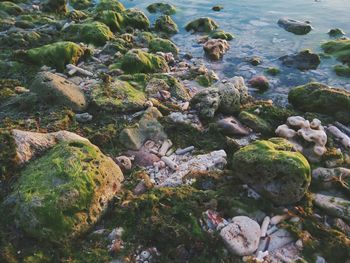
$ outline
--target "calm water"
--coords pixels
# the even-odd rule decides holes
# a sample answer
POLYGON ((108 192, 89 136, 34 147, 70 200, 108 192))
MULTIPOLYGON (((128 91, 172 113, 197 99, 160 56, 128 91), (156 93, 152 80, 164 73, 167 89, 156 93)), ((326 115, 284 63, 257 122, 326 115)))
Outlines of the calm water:
MULTIPOLYGON (((209 16, 219 23, 221 29, 233 33, 236 37, 231 43, 231 48, 222 61, 213 63, 203 60, 208 66, 216 71, 221 78, 241 75, 248 79, 253 75, 260 74, 268 67, 276 66, 281 69, 281 74, 276 77, 269 77, 273 87, 267 92, 260 96, 272 98, 277 101, 284 102, 290 87, 314 80, 320 81, 330 85, 344 87, 350 90, 350 79, 342 78, 335 75, 331 68, 336 62, 331 59, 323 59, 318 69, 306 72, 286 68, 280 65, 278 58, 284 55, 296 52, 306 48, 321 53, 320 44, 329 39, 327 32, 332 28, 341 28, 350 35, 350 0, 243 0, 224 0, 220 1, 198 0, 178 0, 174 1, 163 1, 176 5, 178 12, 173 17, 181 32, 172 38, 183 52, 190 52, 197 58, 203 58, 203 49, 196 41, 198 35, 192 35, 184 30, 186 23, 198 17, 209 16), (285 31, 276 24, 281 16, 303 21, 310 21, 314 29, 308 35, 298 36, 285 31), (246 57, 258 56, 263 59, 263 64, 255 68, 246 62, 246 57), (225 8, 220 12, 215 12, 210 9, 214 5, 221 5, 225 8)), ((121 0, 127 8, 134 7, 144 10, 153 22, 158 15, 149 14, 145 8, 157 0, 136 0, 132 1, 121 0)))

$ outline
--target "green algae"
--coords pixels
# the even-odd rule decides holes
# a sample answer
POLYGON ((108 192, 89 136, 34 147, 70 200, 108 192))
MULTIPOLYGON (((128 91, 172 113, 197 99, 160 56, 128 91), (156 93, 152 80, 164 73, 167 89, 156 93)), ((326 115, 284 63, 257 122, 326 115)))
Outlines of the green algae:
MULTIPOLYGON (((16 146, 15 141, 10 130, 2 129, 0 129, 0 150, 1 148, 0 157, 0 182, 6 179, 8 179, 12 177, 16 170, 16 164, 15 166, 16 160, 16 146)), ((2 195, 1 193, 0 196, 2 195)))
POLYGON ((116 12, 109 10, 106 10, 99 12, 95 19, 98 21, 103 23, 107 25, 113 32, 120 31, 121 31, 122 25, 124 19, 121 13, 116 12))
POLYGON ((117 0, 101 0, 96 6, 96 11, 110 10, 113 11, 117 12, 121 12, 125 10, 125 8, 122 3, 121 3, 117 0))
POLYGON ((187 24, 185 28, 187 30, 185 31, 204 32, 209 33, 213 31, 218 28, 218 24, 212 19, 207 17, 201 17, 203 18, 199 18, 187 24))
POLYGON ((7 13, 7 14, 16 16, 22 13, 23 13, 23 9, 19 6, 16 4, 9 1, 1 1, 0 4, 0 10, 1 10, 7 13))
POLYGON ((230 33, 226 32, 222 30, 216 30, 212 32, 208 35, 212 38, 215 39, 221 39, 230 41, 230 40, 234 39, 234 36, 230 33))
POLYGON ((153 13, 160 13, 166 15, 172 15, 176 13, 176 9, 175 6, 172 5, 167 3, 162 3, 158 2, 160 3, 154 3, 147 6, 147 8, 148 12, 153 13))
POLYGON ((172 35, 177 34, 179 31, 177 24, 175 23, 171 17, 167 15, 163 15, 156 19, 154 27, 156 31, 166 33, 164 34, 172 35))
POLYGON ((176 56, 178 55, 179 50, 177 46, 171 41, 166 39, 160 38, 155 38, 149 41, 149 48, 150 52, 156 53, 157 52, 171 53, 176 56))
POLYGON ((348 39, 338 39, 340 40, 336 40, 330 41, 325 43, 321 46, 325 53, 329 54, 335 57, 335 58, 343 63, 350 64, 350 40, 348 39))
POLYGON ((350 66, 339 65, 335 65, 337 66, 334 66, 334 70, 337 75, 343 77, 350 77, 350 66))

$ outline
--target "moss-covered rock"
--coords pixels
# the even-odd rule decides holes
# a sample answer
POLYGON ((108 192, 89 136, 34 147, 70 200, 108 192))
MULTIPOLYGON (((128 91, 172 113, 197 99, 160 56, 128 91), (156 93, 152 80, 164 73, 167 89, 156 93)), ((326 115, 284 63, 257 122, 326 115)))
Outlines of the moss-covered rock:
POLYGON ((233 39, 235 37, 230 33, 226 32, 222 30, 216 30, 212 32, 208 35, 212 38, 215 39, 220 39, 227 40, 229 41, 233 39))
POLYGON ((289 92, 288 99, 291 104, 298 109, 309 112, 314 112, 326 114, 332 116, 341 121, 348 123, 350 123, 350 94, 347 90, 343 89, 332 88, 326 85, 319 83, 312 82, 308 84, 294 88, 289 92))
POLYGON ((113 56, 118 52, 122 53, 123 54, 127 53, 131 48, 132 50, 132 44, 126 41, 122 38, 119 37, 105 45, 102 51, 104 53, 102 54, 107 54, 113 56))
POLYGON ((149 43, 149 50, 154 53, 158 52, 162 52, 167 53, 169 52, 176 56, 178 55, 179 50, 177 46, 171 41, 167 39, 159 38, 153 38, 149 43))
POLYGON ((338 28, 332 28, 334 29, 330 29, 328 33, 329 36, 332 37, 336 38, 337 37, 341 37, 341 36, 345 35, 345 33, 342 29, 338 28))
POLYGON ((89 22, 81 24, 75 24, 70 26, 64 30, 64 35, 65 33, 64 39, 71 41, 80 42, 82 41, 88 44, 92 44, 98 46, 102 46, 108 41, 114 38, 114 36, 108 26, 102 23, 96 21, 94 22, 89 22))
POLYGON ((0 146, 1 150, 0 155, 0 181, 2 181, 6 179, 11 178, 15 170, 16 164, 15 166, 16 160, 16 146, 15 141, 12 135, 10 130, 2 129, 0 129, 0 146))
POLYGON ((121 13, 109 10, 105 10, 98 13, 95 19, 98 21, 103 23, 107 25, 113 32, 120 31, 122 27, 122 24, 124 19, 121 13))
POLYGON ((270 67, 264 71, 269 75, 274 76, 278 76, 276 75, 280 74, 280 69, 275 67, 270 67))
POLYGON ((147 10, 151 13, 161 13, 167 15, 172 15, 176 13, 176 9, 175 6, 171 5, 172 4, 157 2, 159 3, 154 3, 147 6, 147 10))
POLYGON ((72 238, 88 230, 101 216, 105 210, 108 203, 119 189, 123 176, 122 172, 112 159, 103 155, 97 147, 88 142, 78 141, 59 144, 24 168, 19 179, 15 184, 13 193, 8 197, 8 203, 13 204, 13 212, 20 226, 27 235, 57 242, 72 238))
POLYGON ((64 42, 58 42, 31 49, 17 53, 17 57, 24 60, 35 64, 39 66, 47 65, 55 68, 60 71, 64 71, 65 65, 70 64, 76 64, 83 55, 85 51, 82 47, 77 44, 70 42, 62 41, 64 42))
POLYGON ((73 10, 69 12, 68 16, 72 21, 79 22, 87 18, 88 17, 87 13, 84 12, 79 10, 73 10))
POLYGON ((204 32, 208 33, 213 31, 217 29, 218 28, 218 24, 212 19, 207 17, 201 17, 203 18, 199 18, 187 24, 185 28, 187 32, 188 31, 199 32, 204 32))
POLYGON ((10 15, 16 16, 22 13, 23 13, 23 9, 19 6, 16 4, 9 1, 0 1, 0 10, 5 12, 10 15))
POLYGON ((121 12, 125 10, 125 8, 122 3, 121 3, 117 0, 100 0, 98 4, 96 6, 96 11, 110 10, 113 11, 117 12, 121 12))
POLYGON ((350 66, 339 65, 335 65, 337 66, 334 66, 334 69, 335 73, 339 76, 346 77, 350 77, 350 66))
POLYGON ((43 4, 43 11, 48 12, 66 13, 68 11, 67 8, 67 0, 46 0, 43 4))
POLYGON ((330 41, 325 43, 321 46, 325 53, 329 54, 335 57, 335 58, 343 63, 346 63, 350 65, 350 39, 338 39, 340 40, 336 40, 330 41))
POLYGON ((146 99, 144 92, 135 88, 127 82, 119 80, 115 80, 109 83, 104 83, 99 85, 92 90, 91 96, 92 102, 98 109, 103 111, 118 112, 123 112, 134 111, 143 109, 146 99))
POLYGON ((127 9, 127 10, 123 12, 124 22, 124 26, 126 27, 130 27, 136 29, 145 30, 149 29, 150 25, 150 22, 146 15, 141 11, 137 9, 127 9))
POLYGON ((238 175, 242 181, 252 186, 257 191, 273 202, 280 205, 292 204, 300 200, 306 192, 309 186, 311 179, 311 171, 309 163, 301 153, 292 151, 293 145, 284 139, 278 138, 273 138, 267 141, 257 141, 241 149, 233 155, 232 166, 234 173, 238 175))
POLYGON ((70 0, 70 5, 75 9, 81 10, 86 9, 92 6, 93 4, 94 3, 90 0, 70 0))
POLYGON ((150 54, 139 49, 133 49, 126 53, 122 59, 121 64, 121 69, 128 73, 148 73, 167 72, 169 69, 167 64, 164 58, 156 55, 150 54))
POLYGON ((167 15, 163 15, 156 19, 154 27, 156 31, 166 33, 164 34, 172 35, 176 34, 179 32, 177 24, 175 23, 171 17, 167 15))

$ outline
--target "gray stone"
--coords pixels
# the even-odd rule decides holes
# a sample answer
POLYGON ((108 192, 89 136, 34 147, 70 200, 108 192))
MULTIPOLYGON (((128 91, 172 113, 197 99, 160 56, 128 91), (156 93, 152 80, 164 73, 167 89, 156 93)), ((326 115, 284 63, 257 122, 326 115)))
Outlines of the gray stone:
POLYGON ((297 35, 304 35, 309 33, 312 29, 311 25, 308 23, 286 18, 282 18, 278 20, 278 25, 283 28, 287 31, 293 33, 297 35))
POLYGON ((282 64, 288 67, 296 68, 303 71, 305 70, 309 70, 313 69, 313 70, 317 69, 317 68, 321 62, 320 58, 318 54, 311 53, 311 51, 309 50, 304 50, 296 54, 288 55, 278 58, 281 60, 282 64))

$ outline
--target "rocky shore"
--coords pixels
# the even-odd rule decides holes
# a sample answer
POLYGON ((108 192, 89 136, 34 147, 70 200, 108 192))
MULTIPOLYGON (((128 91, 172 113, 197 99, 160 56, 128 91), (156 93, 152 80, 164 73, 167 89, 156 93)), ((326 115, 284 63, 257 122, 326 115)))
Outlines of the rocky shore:
MULTIPOLYGON (((0 262, 111 262, 115 263, 140 262, 350 262, 350 92, 341 87, 332 87, 324 83, 312 82, 292 88, 288 95, 288 105, 280 105, 272 101, 253 98, 251 91, 265 92, 271 88, 268 77, 280 74, 279 68, 268 68, 265 75, 254 75, 250 80, 239 76, 220 79, 216 73, 179 48, 171 39, 181 28, 172 20, 177 13, 177 6, 160 2, 149 5, 147 11, 158 16, 153 23, 143 11, 133 8, 128 9, 118 0, 14 0, 0 1, 0 212, 0 262)), ((334 58, 336 75, 350 77, 350 40, 341 29, 333 28, 328 33, 332 39, 320 45, 324 53, 317 54, 307 49, 277 58, 283 66, 305 71, 316 69, 325 57, 334 58)), ((221 60, 234 44, 234 35, 221 29, 219 24, 210 17, 195 17, 183 29, 198 36, 198 44, 203 47, 203 58, 214 63, 221 60)), ((309 34, 313 29, 312 23, 282 17, 276 24, 281 29, 297 36, 309 34)), ((255 67, 264 62, 257 56, 248 60, 255 67)), ((220 12, 225 6, 212 6, 213 11, 220 12)))

